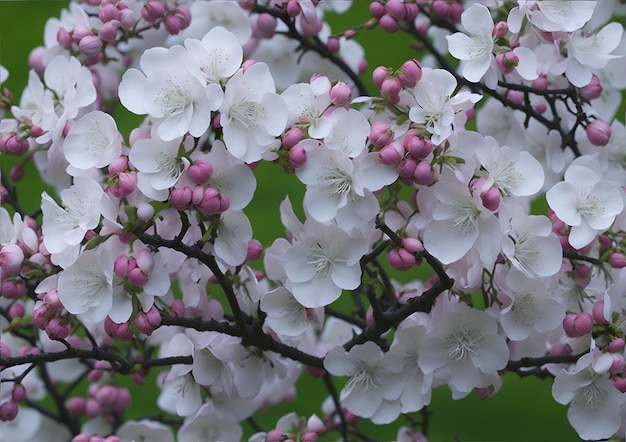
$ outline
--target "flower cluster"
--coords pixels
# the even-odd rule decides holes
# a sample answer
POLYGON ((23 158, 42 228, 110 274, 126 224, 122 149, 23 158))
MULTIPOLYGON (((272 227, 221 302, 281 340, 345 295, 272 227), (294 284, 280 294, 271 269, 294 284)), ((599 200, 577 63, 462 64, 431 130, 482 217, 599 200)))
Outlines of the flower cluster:
MULTIPOLYGON (((365 24, 333 32, 325 18, 346 13, 352 2, 304 0, 181 1, 75 0, 45 27, 44 45, 31 51, 28 81, 17 102, 8 88, 1 91, 0 154, 14 167, 0 176, 0 377, 0 439, 16 441, 55 437, 75 442, 237 440, 268 441, 365 438, 359 421, 397 425, 393 439, 424 442, 430 430, 426 420, 408 419, 410 427, 399 425, 401 416, 428 410, 434 388, 446 385, 454 398, 497 395, 507 372, 553 378, 552 393, 580 437, 587 440, 623 435, 626 424, 626 361, 624 354, 626 308, 626 173, 623 110, 625 40, 617 1, 521 1, 514 5, 499 1, 373 0, 365 24), (358 42, 362 33, 403 33, 416 50, 414 58, 371 70, 372 93, 362 75, 374 60, 358 42), (254 421, 257 411, 294 399, 303 376, 311 376, 329 391, 319 411, 295 409, 274 423, 254 421), (258 190, 272 189, 285 235, 262 241, 254 236, 270 222, 251 204, 259 201, 258 190), (41 192, 40 209, 28 215, 19 204, 28 182, 23 169, 31 159, 47 190, 41 192), (127 418, 134 391, 158 389, 142 418, 127 418), (128 112, 142 118, 136 128, 127 125, 128 112), (295 202, 290 188, 302 190, 295 202)), ((9 73, 0 67, 0 84, 9 73)))

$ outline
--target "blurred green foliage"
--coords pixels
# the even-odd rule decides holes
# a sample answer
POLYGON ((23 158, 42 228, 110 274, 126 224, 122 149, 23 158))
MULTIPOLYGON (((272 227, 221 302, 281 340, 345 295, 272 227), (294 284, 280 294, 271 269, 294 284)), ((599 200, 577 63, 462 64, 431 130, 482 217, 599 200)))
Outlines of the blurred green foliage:
MULTIPOLYGON (((579 439, 566 420, 566 408, 554 402, 550 392, 552 381, 532 378, 520 379, 515 374, 505 374, 502 390, 492 398, 481 400, 472 394, 467 399, 452 401, 447 387, 435 389, 429 412, 429 440, 434 441, 572 441, 579 439)), ((0 1, 0 63, 10 71, 10 78, 3 86, 9 87, 18 98, 27 81, 27 58, 30 50, 43 43, 44 22, 50 17, 58 17, 60 10, 68 5, 66 1, 49 0, 45 1, 0 1)), ((283 235, 285 231, 279 220, 278 205, 286 195, 290 195, 296 213, 303 213, 298 202, 305 189, 293 176, 284 176, 276 164, 264 163, 257 169, 258 187, 255 198, 246 211, 255 229, 255 235, 267 248, 273 239, 283 235)), ((397 68, 407 59, 421 56, 408 46, 406 37, 399 33, 389 35, 378 29, 370 30, 362 29, 356 38, 365 48, 369 64, 364 80, 370 91, 374 91, 371 75, 372 70, 379 65, 397 68)), ((271 428, 280 416, 293 410, 306 417, 314 413, 321 414, 319 407, 326 394, 320 380, 313 378, 305 371, 298 384, 298 396, 293 403, 280 405, 259 413, 254 419, 264 428, 271 428)), ((155 386, 157 372, 149 377, 147 387, 138 387, 128 382, 127 386, 133 390, 133 401, 127 418, 137 418, 158 413, 155 402, 158 392, 155 386)), ((38 208, 43 186, 30 164, 26 170, 25 181, 20 186, 20 202, 28 213, 38 208)), ((342 16, 328 15, 333 31, 362 24, 369 18, 366 0, 356 0, 351 11, 342 16)), ((396 438, 395 426, 377 426, 363 424, 363 430, 381 440, 390 440, 396 438)), ((2 155, 0 162, 3 173, 8 173, 9 168, 15 161, 2 155)), ((127 124, 120 129, 126 136, 131 126, 127 124)), ((395 275, 405 281, 413 275, 395 275)), ((253 433, 251 428, 244 424, 246 435, 253 433)), ((346 379, 339 379, 336 384, 340 389, 346 379)), ((419 421, 422 417, 418 412, 415 417, 419 421)), ((137 123, 137 117, 128 120, 137 123)))

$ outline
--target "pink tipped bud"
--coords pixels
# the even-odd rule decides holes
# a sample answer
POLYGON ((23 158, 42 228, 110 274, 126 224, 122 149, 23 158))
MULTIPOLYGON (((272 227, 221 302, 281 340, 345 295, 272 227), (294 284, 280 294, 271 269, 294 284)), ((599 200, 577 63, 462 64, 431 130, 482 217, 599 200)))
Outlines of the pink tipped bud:
POLYGON ((383 66, 377 66, 379 67, 375 68, 372 75, 374 83, 379 89, 382 87, 383 82, 388 76, 390 72, 391 71, 387 68, 383 66))
POLYGON ((122 278, 126 278, 129 270, 129 265, 130 261, 129 257, 125 255, 119 255, 114 262, 114 273, 117 277, 122 278))
POLYGON ((23 178, 24 174, 24 168, 22 164, 17 164, 19 165, 15 165, 10 169, 9 176, 12 181, 17 182, 21 180, 23 178))
POLYGON ((600 325, 605 325, 609 323, 605 317, 603 312, 604 310, 604 301, 598 301, 593 305, 592 310, 592 315, 595 322, 596 323, 600 325))
POLYGON ((109 42, 114 42, 117 38, 118 30, 120 27, 120 21, 110 21, 105 23, 104 23, 100 29, 100 37, 104 41, 109 42))
POLYGON ((173 207, 178 210, 186 210, 192 202, 192 189, 186 185, 185 187, 179 188, 174 189, 171 194, 169 200, 173 207))
POLYGON ((22 384, 16 383, 13 388, 11 392, 11 399, 17 403, 23 402, 26 398, 26 390, 24 386, 22 384))
POLYGON ((395 33, 400 29, 400 25, 396 19, 389 14, 384 14, 379 20, 379 24, 383 30, 389 33, 395 33))
POLYGON ((615 353, 619 353, 623 351, 626 346, 624 339, 617 337, 610 342, 608 346, 609 351, 615 353))
POLYGON ((414 254, 403 248, 400 248, 396 250, 390 250, 388 254, 388 258, 390 266, 394 269, 400 271, 405 271, 411 268, 416 265, 416 259, 414 254))
POLYGON ((403 63, 399 71, 398 79, 404 87, 413 88, 422 77, 422 69, 421 65, 418 60, 412 59, 403 63))
POLYGON ((10 349, 5 343, 1 342, 0 343, 0 357, 2 357, 7 358, 11 356, 11 352, 10 349))
POLYGON ((9 311, 8 312, 11 319, 18 318, 23 318, 25 314, 25 308, 23 304, 19 302, 15 302, 9 307, 9 311))
POLYGON ((481 199, 484 206, 487 209, 494 212, 498 210, 501 200, 501 195, 499 190, 493 187, 491 187, 485 192, 481 195, 481 199))
POLYGON ((603 89, 602 85, 600 84, 600 80, 596 74, 592 74, 592 78, 589 84, 583 87, 578 89, 579 96, 584 99, 591 100, 600 97, 602 93, 603 89))
POLYGON ((179 16, 170 14, 165 17, 165 28, 169 34, 173 35, 177 35, 183 28, 183 19, 179 16))
POLYGON ((521 104, 523 103, 525 99, 524 92, 520 91, 512 90, 507 91, 507 96, 513 103, 517 104, 521 104))
POLYGON ((391 142, 395 135, 391 129, 389 124, 383 121, 377 121, 372 124, 370 131, 369 138, 373 145, 377 147, 382 147, 391 142))
POLYGON ((8 401, 0 405, 0 421, 4 422, 11 421, 15 419, 18 413, 19 409, 17 403, 13 401, 8 401))
POLYGON ((435 177, 434 170, 430 162, 425 160, 420 160, 417 164, 414 171, 413 178, 416 184, 423 185, 429 185, 433 182, 435 177))
POLYGON ((101 8, 98 14, 98 18, 104 23, 110 22, 112 20, 118 20, 120 16, 120 10, 111 3, 105 3, 101 8))
POLYGON ((100 386, 93 395, 93 399, 101 405, 105 409, 111 409, 118 399, 118 388, 114 386, 105 384, 100 386))
POLYGON ((94 418, 100 415, 103 411, 101 405, 94 399, 89 398, 86 402, 85 408, 85 412, 89 417, 94 418))
POLYGON ((435 0, 432 5, 432 9, 436 16, 442 19, 447 19, 451 18, 452 14, 452 9, 451 5, 448 1, 440 0, 435 0))
POLYGON ((22 281, 9 280, 5 280, 0 283, 0 293, 4 298, 9 299, 17 299, 25 295, 27 289, 25 283, 22 281))
POLYGON ((253 239, 248 242, 248 250, 246 260, 246 262, 252 262, 258 260, 262 255, 263 251, 263 247, 261 243, 257 239, 253 239))
POLYGON ((307 38, 312 37, 318 34, 321 30, 323 26, 323 22, 319 16, 315 16, 315 19, 308 20, 302 15, 300 22, 302 35, 307 38))
POLYGON ((371 2, 369 6, 369 11, 372 16, 377 19, 379 19, 384 15, 385 11, 385 6, 379 2, 371 2))
POLYGON ((187 173, 192 181, 197 184, 206 184, 210 180, 213 173, 213 166, 209 163, 203 160, 197 160, 190 164, 187 173))
POLYGON ((259 38, 271 38, 274 34, 276 29, 277 23, 277 19, 273 16, 267 13, 261 13, 258 17, 256 23, 257 28, 259 32, 257 36, 259 38))
POLYGON ((602 120, 596 119, 587 125, 586 130, 587 137, 592 144, 596 146, 605 146, 609 141, 611 137, 611 131, 610 127, 606 122, 602 120))
POLYGON ((175 317, 183 317, 185 313, 185 307, 183 301, 178 299, 176 299, 171 303, 170 308, 170 314, 175 317))
POLYGON ((300 14, 301 10, 297 0, 289 0, 287 4, 286 10, 288 15, 291 17, 296 17, 300 14))
POLYGON ((90 28, 84 25, 75 25, 71 32, 71 36, 74 43, 79 44, 79 43, 83 38, 88 37, 92 37, 95 35, 94 34, 90 28))
POLYGON ((434 147, 431 141, 427 139, 424 140, 413 134, 407 134, 404 140, 404 146, 411 156, 417 160, 425 159, 429 154, 433 151, 434 147))
POLYGON ((66 49, 70 49, 72 46, 73 40, 72 42, 72 37, 70 33, 66 28, 60 27, 57 32, 56 37, 57 41, 62 48, 66 49))
POLYGON ((492 385, 491 385, 487 387, 477 388, 475 390, 478 397, 483 400, 488 398, 492 396, 495 390, 494 386, 492 385))
POLYGON ((396 20, 399 21, 404 20, 406 16, 406 10, 404 5, 402 1, 398 0, 388 0, 385 5, 385 9, 388 14, 396 20))
POLYGON ((71 326, 63 321, 63 319, 59 317, 53 317, 49 322, 45 329, 45 330, 49 337, 53 340, 61 340, 66 338, 70 335, 71 331, 71 326))
POLYGON ((591 332, 593 328, 593 318, 589 313, 583 312, 578 314, 572 313, 567 314, 563 321, 563 327, 566 334, 571 337, 580 337, 591 332))
POLYGON ((64 308, 58 296, 58 292, 55 287, 48 292, 44 296, 43 301, 50 311, 55 312, 59 312, 64 308))
POLYGON ((402 89, 402 85, 400 81, 396 78, 388 77, 383 82, 381 86, 381 92, 386 95, 395 96, 399 94, 402 89))
POLYGON ((119 20, 122 28, 127 30, 132 28, 135 23, 137 18, 136 14, 134 10, 130 8, 127 8, 120 11, 120 16, 119 20))
POLYGON ((303 130, 299 127, 294 126, 287 131, 283 137, 283 145, 286 149, 290 149, 302 140, 303 130))
POLYGON ((289 151, 288 159, 290 164, 295 169, 302 167, 306 163, 307 157, 306 150, 300 145, 296 143, 289 151))
POLYGON ((411 156, 407 156, 398 164, 397 169, 400 177, 407 178, 412 178, 414 174, 417 165, 417 161, 411 156))
POLYGON ((509 52, 497 54, 495 58, 496 64, 499 69, 503 74, 507 74, 511 73, 518 64, 519 60, 518 56, 514 52, 510 51, 509 52))
POLYGON ((144 6, 141 11, 141 15, 146 21, 151 22, 155 21, 161 18, 165 15, 165 8, 163 3, 159 1, 148 1, 144 6))
POLYGON ((93 442, 92 437, 92 435, 88 433, 81 433, 74 436, 71 440, 71 442, 93 442))
POLYGON ((111 337, 126 342, 130 341, 132 338, 132 331, 130 327, 130 323, 126 322, 119 324, 112 321, 110 317, 106 316, 104 323, 104 329, 107 334, 111 337))
POLYGON ((123 172, 118 175, 118 181, 117 185, 111 188, 112 193, 119 197, 126 197, 132 194, 136 190, 137 186, 137 176, 136 172, 132 171, 127 173, 123 172))
POLYGON ((351 101, 352 97, 352 93, 350 88, 345 82, 339 81, 332 87, 330 91, 330 95, 332 103, 338 106, 342 106, 346 105, 351 101))
POLYGON ((16 244, 7 244, 0 247, 0 268, 2 269, 2 273, 5 277, 19 274, 21 270, 24 259, 24 254, 22 249, 16 244))
POLYGON ((497 39, 505 37, 508 31, 508 26, 506 22, 502 21, 496 23, 492 32, 492 36, 497 39))
POLYGON ((121 173, 127 170, 128 166, 128 158, 124 156, 119 156, 110 163, 108 167, 108 171, 110 175, 113 175, 121 173))
POLYGON ((326 43, 326 46, 329 51, 334 53, 339 52, 340 48, 340 40, 334 37, 329 37, 326 43))
POLYGON ((404 147, 399 143, 394 141, 384 146, 379 152, 379 159, 382 164, 392 166, 397 166, 404 157, 405 153, 404 147))
POLYGON ((43 72, 45 71, 45 67, 43 63, 43 58, 46 51, 45 47, 40 46, 35 48, 29 53, 28 60, 28 66, 34 70, 38 75, 43 76, 43 72))
POLYGON ((561 343, 557 342, 550 348, 549 353, 552 356, 564 356, 572 354, 572 349, 570 345, 566 343, 561 343))
POLYGON ((626 267, 626 256, 622 253, 616 252, 611 254, 608 260, 609 265, 614 268, 618 269, 626 267))
POLYGON ((147 274, 152 272, 154 268, 154 256, 149 250, 145 249, 141 249, 136 252, 135 256, 137 267, 147 274))
POLYGON ((86 399, 78 396, 75 396, 70 398, 67 404, 68 408, 72 414, 76 416, 80 416, 85 413, 86 399))
POLYGON ((546 89, 548 85, 548 80, 546 76, 545 75, 541 75, 539 76, 534 81, 533 79, 532 85, 534 88, 541 89, 546 89))
POLYGON ((316 432, 308 432, 304 434, 303 434, 301 438, 301 441, 304 442, 316 442, 318 437, 316 432))
POLYGON ((288 437, 287 433, 286 435, 282 430, 277 429, 273 429, 268 432, 265 438, 266 442, 284 442, 288 437))
POLYGON ((610 378, 615 388, 622 393, 626 393, 626 378, 625 378, 621 376, 615 376, 610 378))
POLYGON ((138 287, 142 287, 146 285, 148 281, 148 276, 140 268, 136 267, 128 272, 128 281, 132 284, 138 287))

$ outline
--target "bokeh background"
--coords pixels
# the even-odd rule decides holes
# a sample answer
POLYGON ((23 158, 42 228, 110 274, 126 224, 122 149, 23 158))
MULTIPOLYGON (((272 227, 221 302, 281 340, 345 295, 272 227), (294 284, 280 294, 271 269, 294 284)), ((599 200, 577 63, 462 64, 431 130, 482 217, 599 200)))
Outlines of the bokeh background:
MULTIPOLYGON (((462 400, 452 401, 447 386, 435 389, 429 411, 429 440, 434 441, 574 441, 579 439, 566 420, 566 408, 554 402, 550 393, 552 379, 520 378, 514 374, 504 374, 504 385, 499 393, 483 401, 473 394, 462 400)), ((27 57, 31 49, 42 44, 44 24, 49 17, 58 17, 61 9, 67 6, 67 1, 14 1, 0 0, 0 63, 9 70, 10 76, 4 86, 9 87, 18 98, 27 82, 27 57)), ((301 213, 296 199, 303 194, 303 187, 292 177, 282 176, 274 164, 262 164, 257 171, 259 187, 255 199, 247 211, 255 230, 255 235, 267 248, 276 237, 283 235, 284 230, 279 220, 278 205, 287 193, 291 196, 296 211, 301 213)), ((407 59, 420 57, 408 45, 402 34, 388 35, 377 29, 360 33, 356 39, 365 47, 369 67, 364 79, 370 91, 374 90, 371 78, 372 68, 381 65, 397 68, 407 59)), ((254 419, 264 428, 271 429, 279 417, 294 409, 299 415, 308 417, 313 413, 321 414, 319 407, 326 395, 320 380, 312 378, 305 371, 298 384, 298 397, 291 403, 277 406, 257 414, 254 419)), ((159 390, 155 386, 157 371, 150 376, 147 386, 141 388, 128 383, 133 392, 133 399, 127 418, 137 418, 158 413, 155 401, 159 390)), ((33 166, 29 164, 19 193, 20 202, 28 213, 39 208, 41 191, 47 189, 36 176, 33 166)), ((368 0, 355 0, 351 11, 339 17, 329 16, 333 30, 364 23, 369 16, 367 10, 368 0)), ((364 425, 363 430, 381 440, 391 440, 396 437, 395 426, 364 425)), ((122 111, 118 123, 124 135, 141 119, 122 111)), ((14 160, 2 155, 0 162, 3 173, 7 173, 14 160)), ((396 275, 398 279, 409 280, 412 274, 396 275)), ((251 428, 244 423, 245 436, 251 434, 251 428)), ((336 386, 341 387, 346 379, 340 379, 336 386)))

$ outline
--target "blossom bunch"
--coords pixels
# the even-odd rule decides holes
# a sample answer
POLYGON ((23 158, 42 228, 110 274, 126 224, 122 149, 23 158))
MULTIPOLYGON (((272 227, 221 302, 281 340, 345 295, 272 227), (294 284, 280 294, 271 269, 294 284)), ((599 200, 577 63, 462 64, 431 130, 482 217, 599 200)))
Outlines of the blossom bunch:
MULTIPOLYGON (((2 89, 0 220, 0 440, 153 441, 241 440, 268 441, 369 438, 360 425, 365 420, 388 427, 387 440, 422 441, 429 437, 428 415, 434 388, 447 386, 453 399, 496 396, 506 380, 505 373, 553 378, 552 397, 568 408, 567 417, 575 432, 584 440, 624 437, 626 408, 626 167, 623 112, 625 40, 618 1, 501 1, 379 0, 370 3, 363 24, 335 31, 328 23, 364 2, 291 0, 193 1, 74 0, 45 26, 43 45, 30 52, 27 86, 18 94, 2 89), (415 53, 395 66, 377 66, 359 37, 374 33, 404 35, 415 53), (256 419, 261 410, 294 400, 305 377, 328 391, 315 410, 294 407, 275 423, 256 419), (29 178, 23 172, 30 161, 45 185, 39 210, 28 214, 21 203, 29 178), (258 204, 276 207, 282 233, 263 240, 258 233, 274 222, 256 209, 258 204), (129 418, 131 402, 149 387, 155 389, 155 403, 143 404, 141 416, 129 418)), ((11 73, 1 68, 0 83, 11 73)))

